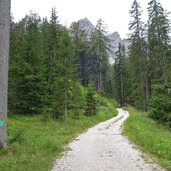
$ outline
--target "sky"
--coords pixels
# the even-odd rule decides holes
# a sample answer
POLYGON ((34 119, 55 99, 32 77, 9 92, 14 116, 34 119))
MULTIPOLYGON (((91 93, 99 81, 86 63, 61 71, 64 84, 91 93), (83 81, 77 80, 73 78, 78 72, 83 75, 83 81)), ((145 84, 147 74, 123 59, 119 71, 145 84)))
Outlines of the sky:
MULTIPOLYGON (((31 11, 38 13, 42 17, 50 17, 52 7, 56 8, 60 23, 64 25, 69 26, 73 21, 77 21, 86 17, 91 21, 93 25, 96 25, 98 19, 101 18, 106 26, 106 30, 110 33, 118 31, 122 38, 126 38, 128 33, 128 26, 130 19, 129 11, 134 0, 11 0, 11 11, 15 20, 18 21, 31 11)), ((143 11, 142 16, 142 21, 147 21, 148 16, 147 13, 147 8, 149 0, 139 0, 141 6, 143 11)), ((165 10, 171 11, 171 0, 159 0, 165 10)))

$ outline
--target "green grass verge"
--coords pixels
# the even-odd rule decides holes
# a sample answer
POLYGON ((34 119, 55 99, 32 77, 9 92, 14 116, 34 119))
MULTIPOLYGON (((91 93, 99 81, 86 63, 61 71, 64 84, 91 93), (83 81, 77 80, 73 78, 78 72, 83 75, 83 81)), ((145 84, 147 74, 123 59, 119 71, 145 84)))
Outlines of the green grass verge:
POLYGON ((9 138, 11 143, 7 149, 0 149, 0 170, 5 171, 44 171, 51 170, 56 158, 60 156, 64 151, 64 147, 73 139, 88 128, 92 126, 108 119, 112 117, 117 114, 115 107, 116 103, 112 100, 107 98, 101 97, 100 100, 100 105, 98 108, 98 115, 91 117, 80 116, 79 120, 70 117, 68 120, 68 124, 66 125, 61 121, 54 121, 50 120, 46 121, 40 116, 29 117, 23 116, 14 116, 9 118, 8 125, 9 138))
POLYGON ((152 120, 153 119, 148 118, 146 113, 138 111, 133 108, 126 108, 129 112, 130 113, 130 117, 125 121, 124 126, 124 134, 132 141, 140 147, 142 151, 148 154, 152 154, 162 166, 169 170, 171 170, 171 133, 168 129, 152 120))

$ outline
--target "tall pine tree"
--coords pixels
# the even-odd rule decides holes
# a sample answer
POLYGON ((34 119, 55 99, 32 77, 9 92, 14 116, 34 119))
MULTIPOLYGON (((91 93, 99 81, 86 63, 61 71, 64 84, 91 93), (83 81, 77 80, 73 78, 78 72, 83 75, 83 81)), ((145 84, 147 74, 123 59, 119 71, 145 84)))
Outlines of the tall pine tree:
POLYGON ((129 25, 129 29, 131 32, 130 36, 129 57, 128 71, 129 73, 129 83, 130 103, 134 105, 135 107, 146 110, 147 109, 148 93, 148 82, 147 71, 148 73, 147 66, 147 52, 146 43, 145 39, 143 35, 143 24, 141 20, 141 9, 140 5, 137 0, 134 0, 130 12, 132 20, 129 25))
POLYGON ((126 101, 126 85, 127 79, 126 62, 125 47, 120 43, 119 42, 118 51, 116 51, 116 57, 114 66, 115 70, 115 78, 116 88, 117 96, 117 100, 120 104, 121 108, 125 103, 126 101))
POLYGON ((43 79, 42 70, 42 50, 41 35, 39 27, 40 21, 40 17, 36 14, 32 13, 26 16, 19 24, 14 25, 12 32, 11 49, 10 58, 9 89, 9 105, 13 111, 17 113, 26 114, 34 114, 39 113, 41 109, 43 92, 42 83, 43 79))
POLYGON ((91 40, 90 55, 89 64, 91 67, 91 74, 92 72, 91 78, 95 85, 97 92, 101 93, 105 92, 105 87, 107 71, 109 63, 109 52, 108 54, 109 48, 109 41, 107 37, 105 36, 106 34, 105 28, 102 20, 100 19, 99 19, 95 28, 95 31, 92 33, 91 40))
POLYGON ((75 57, 73 45, 72 41, 66 28, 61 29, 61 33, 59 41, 59 53, 57 66, 58 74, 56 78, 55 76, 55 90, 54 88, 55 95, 54 93, 55 100, 53 104, 54 110, 54 117, 57 118, 61 116, 64 116, 64 120, 66 124, 67 123, 68 109, 69 103, 71 102, 71 98, 70 93, 72 80, 73 82, 76 77, 76 74, 75 57))
POLYGON ((170 78, 171 72, 170 67, 171 63, 170 46, 170 42, 169 31, 170 29, 168 17, 168 13, 164 10, 162 6, 158 1, 159 0, 150 0, 148 9, 149 15, 148 25, 149 27, 148 31, 149 51, 149 61, 150 65, 149 69, 150 81, 150 93, 151 97, 150 108, 150 112, 149 112, 151 117, 167 123, 171 125, 171 114, 170 96, 171 82, 170 78))
POLYGON ((70 33, 73 40, 74 50, 75 48, 76 64, 78 65, 78 69, 77 74, 79 78, 84 86, 88 86, 88 61, 87 48, 88 50, 87 43, 88 45, 87 35, 85 31, 81 26, 79 22, 73 22, 70 28, 70 33))
POLYGON ((148 32, 149 52, 150 72, 151 88, 153 84, 167 84, 168 82, 169 74, 170 76, 169 70, 170 54, 168 53, 170 40, 169 35, 169 28, 170 30, 169 24, 168 15, 164 10, 162 6, 158 1, 159 0, 151 0, 148 5, 149 5, 148 10, 149 15, 148 26, 148 32))

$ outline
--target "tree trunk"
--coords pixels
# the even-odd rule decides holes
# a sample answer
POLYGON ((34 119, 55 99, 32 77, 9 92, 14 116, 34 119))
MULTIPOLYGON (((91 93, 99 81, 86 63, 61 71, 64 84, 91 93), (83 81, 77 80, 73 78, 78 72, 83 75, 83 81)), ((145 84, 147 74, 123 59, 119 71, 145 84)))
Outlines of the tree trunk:
POLYGON ((145 102, 145 111, 149 110, 148 109, 149 97, 149 89, 148 80, 146 78, 145 86, 146 90, 145 95, 146 95, 145 99, 146 97, 145 102))
POLYGON ((7 145, 8 140, 7 139, 7 100, 8 82, 8 67, 9 49, 9 41, 10 23, 10 10, 11 0, 0 0, 0 147, 6 147, 7 145))
POLYGON ((122 82, 120 82, 121 86, 121 102, 120 103, 122 104, 120 104, 122 108, 124 101, 123 103, 124 99, 124 95, 123 82, 123 76, 121 72, 121 77, 120 81, 122 82))
POLYGON ((100 80, 99 85, 100 88, 99 91, 101 94, 103 90, 102 85, 102 63, 100 58, 100 75, 99 82, 100 80))
MULTIPOLYGON (((65 124, 67 124, 67 87, 66 87, 66 83, 65 83, 65 94, 64 95, 65 96, 65 100, 64 103, 65 103, 65 107, 64 107, 64 122, 65 122, 65 124)), ((65 81, 66 82, 66 81, 65 81)))

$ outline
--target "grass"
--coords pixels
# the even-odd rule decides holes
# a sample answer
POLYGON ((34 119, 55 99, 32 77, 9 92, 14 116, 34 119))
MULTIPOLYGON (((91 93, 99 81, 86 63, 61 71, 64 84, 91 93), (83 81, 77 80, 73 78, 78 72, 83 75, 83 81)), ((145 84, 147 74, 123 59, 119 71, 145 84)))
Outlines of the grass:
POLYGON ((165 127, 157 123, 151 119, 147 117, 147 113, 138 111, 133 108, 126 108, 129 112, 130 113, 130 117, 128 118, 124 124, 125 128, 124 129, 124 134, 132 141, 140 147, 142 151, 155 157, 159 163, 160 164, 168 170, 171 170, 171 132, 165 127))
POLYGON ((98 108, 98 115, 91 117, 80 116, 80 118, 76 119, 69 117, 67 126, 61 121, 54 121, 50 120, 44 121, 41 115, 37 116, 30 117, 22 116, 17 115, 9 118, 8 124, 8 128, 10 143, 9 147, 6 149, 0 149, 0 170, 5 171, 39 171, 37 170, 44 171, 51 170, 53 166, 56 159, 57 158, 64 153, 66 145, 73 139, 88 128, 98 123, 106 120, 112 117, 117 113, 115 108, 115 104, 113 100, 105 98, 101 98, 100 105, 98 108))

